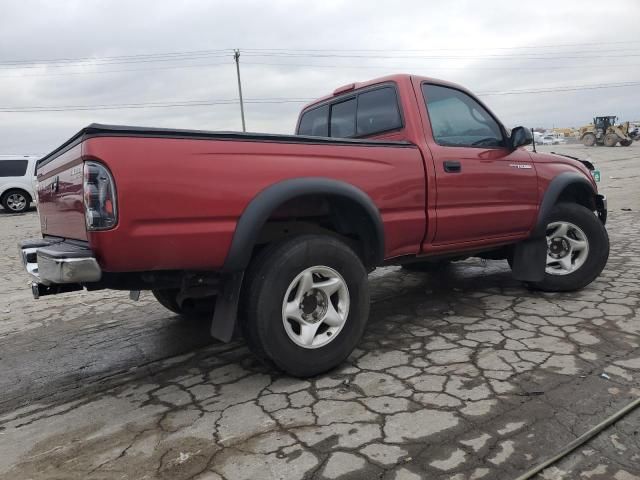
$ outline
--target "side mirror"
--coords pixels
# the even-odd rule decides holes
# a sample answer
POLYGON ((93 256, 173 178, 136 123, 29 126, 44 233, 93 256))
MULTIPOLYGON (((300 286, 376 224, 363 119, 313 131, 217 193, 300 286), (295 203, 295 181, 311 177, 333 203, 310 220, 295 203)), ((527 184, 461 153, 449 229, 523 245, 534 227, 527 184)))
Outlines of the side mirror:
POLYGON ((521 146, 525 146, 531 144, 533 141, 533 136, 531 130, 524 127, 520 126, 512 129, 510 139, 510 145, 513 150, 521 146))

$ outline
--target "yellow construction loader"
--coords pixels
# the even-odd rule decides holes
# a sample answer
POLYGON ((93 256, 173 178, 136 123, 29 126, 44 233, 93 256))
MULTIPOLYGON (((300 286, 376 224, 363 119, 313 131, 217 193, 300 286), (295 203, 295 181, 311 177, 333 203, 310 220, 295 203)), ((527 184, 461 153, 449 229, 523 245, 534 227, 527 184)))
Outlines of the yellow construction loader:
POLYGON ((580 128, 580 139, 585 146, 604 145, 610 147, 614 147, 618 142, 622 146, 630 146, 633 141, 629 134, 629 122, 625 122, 616 126, 615 122, 619 118, 615 116, 598 116, 593 119, 593 123, 580 128))

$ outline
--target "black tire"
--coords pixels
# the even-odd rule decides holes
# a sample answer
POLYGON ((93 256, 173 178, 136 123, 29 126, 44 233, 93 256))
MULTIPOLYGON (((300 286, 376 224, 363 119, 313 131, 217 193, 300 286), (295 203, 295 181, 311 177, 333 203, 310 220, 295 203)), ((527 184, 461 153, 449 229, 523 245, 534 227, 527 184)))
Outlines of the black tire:
POLYGON ((441 272, 445 270, 450 266, 451 262, 447 260, 443 260, 439 261, 431 261, 433 262, 426 261, 416 262, 404 264, 401 266, 404 270, 412 272, 422 272, 437 273, 441 272))
POLYGON ((604 145, 608 147, 615 147, 619 140, 619 137, 615 134, 609 134, 605 136, 604 141, 604 145))
POLYGON ((31 202, 31 198, 29 194, 25 191, 20 189, 11 189, 6 192, 2 195, 1 202, 3 207, 7 212, 14 213, 22 213, 26 211, 29 207, 31 202), (15 201, 15 199, 21 199, 17 204, 15 201))
POLYGON ((595 135, 591 133, 586 133, 582 138, 582 142, 584 146, 586 146, 590 147, 595 145, 596 141, 596 137, 595 135))
POLYGON ((201 318, 205 317, 210 319, 213 314, 215 303, 215 297, 194 299, 187 299, 180 305, 177 300, 179 289, 158 289, 151 292, 160 304, 172 312, 187 318, 201 318))
POLYGON ((299 235, 273 244, 262 250, 253 260, 246 274, 241 300, 240 326, 249 347, 259 359, 297 377, 309 377, 323 373, 341 364, 351 353, 363 335, 368 318, 370 303, 367 272, 360 259, 350 247, 335 237, 323 235, 299 235), (341 330, 323 346, 315 348, 304 348, 293 341, 285 329, 282 311, 286 293, 298 275, 306 269, 318 266, 328 267, 338 272, 346 284, 350 303, 348 313, 341 330))
POLYGON ((631 145, 632 144, 632 140, 622 140, 621 142, 620 140, 620 145, 624 147, 627 147, 631 145))
POLYGON ((556 275, 545 273, 544 279, 540 282, 533 282, 529 285, 537 289, 550 292, 573 291, 578 290, 589 284, 598 277, 606 265, 609 253, 609 238, 605 228, 593 212, 581 205, 573 203, 562 203, 555 206, 549 218, 549 223, 561 221, 569 222, 580 228, 584 233, 588 242, 588 255, 583 264, 577 270, 565 275, 556 275))

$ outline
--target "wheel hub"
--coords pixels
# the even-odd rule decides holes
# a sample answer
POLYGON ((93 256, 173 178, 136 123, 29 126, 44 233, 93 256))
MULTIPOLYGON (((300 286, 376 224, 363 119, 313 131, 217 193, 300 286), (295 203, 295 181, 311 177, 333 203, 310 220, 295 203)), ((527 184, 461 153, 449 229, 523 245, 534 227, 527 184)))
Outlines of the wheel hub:
POLYGON ((7 202, 10 209, 13 210, 17 211, 23 209, 26 204, 26 200, 22 195, 13 193, 9 196, 7 202))
POLYGON ((562 237, 557 237, 552 239, 549 245, 549 254, 554 258, 560 258, 564 257, 569 254, 571 250, 571 246, 569 242, 566 238, 562 237))
POLYGON ((346 282, 339 272, 328 266, 317 265, 307 268, 298 274, 291 282, 285 294, 282 305, 282 318, 284 329, 290 340, 298 346, 307 349, 311 349, 323 347, 334 340, 340 333, 349 315, 350 297, 346 282))
POLYGON ((302 301, 300 304, 301 315, 304 320, 311 323, 315 323, 321 320, 327 312, 328 306, 328 298, 320 289, 313 289, 310 291, 303 295, 302 301))
POLYGON ((589 252, 589 242, 587 236, 581 228, 571 222, 563 221, 557 221, 548 225, 547 230, 547 256, 545 272, 552 275, 567 275, 572 273, 581 268, 587 259, 589 252))

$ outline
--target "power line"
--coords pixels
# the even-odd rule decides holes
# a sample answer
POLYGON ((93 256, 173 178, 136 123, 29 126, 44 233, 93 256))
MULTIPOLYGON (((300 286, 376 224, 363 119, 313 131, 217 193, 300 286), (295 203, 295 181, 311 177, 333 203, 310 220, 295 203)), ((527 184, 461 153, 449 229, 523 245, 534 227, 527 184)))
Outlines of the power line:
MULTIPOLYGON (((187 100, 171 102, 157 102, 85 105, 45 106, 11 107, 0 107, 0 113, 64 112, 71 111, 103 110, 126 109, 155 108, 196 107, 218 105, 236 105, 240 99, 232 98, 233 99, 199 100, 187 100)), ((486 96, 530 94, 559 93, 573 91, 640 86, 639 81, 605 84, 597 84, 568 86, 521 90, 477 92, 477 96, 486 96)), ((272 104, 307 103, 314 100, 310 98, 255 98, 243 100, 246 104, 272 104)))
POLYGON ((186 65, 168 65, 145 68, 118 69, 114 70, 75 71, 69 72, 53 72, 29 74, 21 74, 23 73, 4 75, 0 74, 0 78, 13 78, 36 77, 64 76, 87 75, 96 75, 116 73, 165 70, 172 70, 188 68, 210 67, 231 66, 231 62, 217 63, 194 64, 186 65))
POLYGON ((340 58, 351 59, 355 58, 374 59, 434 59, 447 60, 466 59, 519 60, 554 60, 577 59, 614 58, 640 57, 640 53, 615 55, 596 55, 592 54, 586 55, 558 55, 550 56, 547 54, 491 55, 492 54, 476 55, 407 55, 355 54, 333 53, 259 53, 245 52, 245 56, 288 58, 340 58))
MULTIPOLYGON (((279 49, 255 48, 241 49, 246 55, 261 56, 294 56, 362 58, 470 58, 465 56, 420 56, 415 54, 419 53, 457 51, 512 51, 526 49, 559 48, 581 46, 635 44, 640 42, 635 41, 597 42, 531 46, 502 47, 431 48, 427 49, 279 49), (397 54, 414 54, 409 56, 397 54)), ((38 59, 22 60, 0 60, 0 68, 39 68, 43 66, 58 68, 62 67, 75 66, 79 64, 98 65, 106 65, 128 63, 137 63, 195 59, 215 56, 222 57, 232 54, 234 49, 226 48, 222 49, 214 49, 136 54, 132 55, 98 56, 71 58, 38 59)), ((603 58, 595 54, 610 52, 619 53, 626 50, 637 50, 633 48, 624 49, 616 48, 614 49, 590 49, 585 51, 565 52, 560 52, 563 56, 556 55, 551 57, 555 52, 542 52, 538 53, 479 55, 489 58, 513 58, 542 57, 551 59, 580 58, 584 57, 565 56, 569 53, 582 53, 587 55, 583 58, 603 58)), ((621 55, 606 55, 606 57, 616 57, 639 56, 635 54, 625 54, 621 55)), ((469 57, 478 58, 478 54, 469 57)))
POLYGON ((160 57, 176 57, 197 55, 217 53, 222 54, 228 54, 232 53, 233 49, 220 49, 216 50, 202 50, 175 52, 127 55, 111 56, 98 56, 74 58, 41 59, 25 60, 10 60, 0 61, 0 65, 42 64, 51 63, 76 63, 102 61, 121 60, 130 60, 160 57))
MULTIPOLYGON (((427 65, 429 66, 386 64, 388 65, 361 65, 345 64, 345 65, 331 64, 284 63, 264 62, 243 62, 243 65, 259 65, 272 66, 295 67, 311 67, 326 68, 349 69, 381 69, 402 68, 414 69, 417 68, 429 68, 437 70, 501 70, 556 70, 576 68, 594 68, 594 65, 564 65, 525 67, 517 66, 496 66, 492 67, 484 66, 437 66, 427 65)), ((596 68, 633 67, 638 67, 640 64, 599 64, 596 68)))
POLYGON ((526 94, 549 93, 555 93, 575 91, 599 89, 618 88, 636 86, 640 86, 640 81, 635 81, 633 82, 626 82, 605 84, 587 85, 576 86, 558 87, 542 88, 538 89, 520 90, 485 92, 480 92, 477 94, 483 96, 506 95, 526 94))
MULTIPOLYGON (((45 112, 56 112, 79 111, 133 109, 150 108, 198 107, 202 106, 223 105, 236 105, 240 99, 216 99, 214 100, 189 100, 170 102, 156 102, 134 103, 112 104, 86 105, 41 106, 13 107, 0 107, 0 113, 22 113, 45 112)), ((255 99, 246 99, 243 103, 258 104, 274 104, 297 103, 306 103, 313 99, 291 98, 257 98, 255 99)))
POLYGON ((184 61, 213 58, 222 58, 227 57, 227 54, 213 53, 201 53, 203 54, 186 55, 178 57, 174 56, 146 58, 124 59, 115 61, 87 60, 79 62, 47 63, 15 64, 4 64, 0 63, 0 69, 4 70, 17 69, 30 69, 41 68, 45 66, 48 68, 65 68, 74 67, 95 66, 144 63, 166 62, 175 61, 184 61))
MULTIPOLYGON (((470 48, 452 49, 401 50, 352 50, 346 49, 342 50, 338 49, 334 50, 328 49, 321 50, 275 49, 243 49, 242 51, 248 54, 263 56, 273 55, 310 56, 322 54, 332 55, 347 54, 356 54, 366 56, 377 57, 381 54, 412 54, 412 56, 420 56, 417 54, 424 54, 432 52, 461 51, 459 52, 483 51, 488 52, 502 50, 498 48, 470 48)), ((631 47, 627 48, 601 49, 576 50, 551 52, 536 52, 487 54, 490 56, 509 57, 534 56, 545 56, 556 53, 564 55, 569 54, 582 54, 590 56, 596 53, 606 53, 611 52, 618 53, 630 51, 637 52, 637 47, 631 47)), ((474 53, 474 58, 478 55, 474 53)))
MULTIPOLYGON (((515 66, 503 65, 497 66, 475 65, 471 67, 467 66, 390 64, 382 65, 327 64, 311 63, 253 62, 243 62, 243 65, 254 66, 302 67, 357 70, 363 69, 384 70, 390 70, 398 68, 411 70, 428 68, 435 70, 484 70, 513 71, 529 70, 527 71, 578 69, 607 68, 617 68, 640 67, 640 63, 616 64, 577 65, 523 66, 515 66)), ((231 61, 225 62, 178 65, 168 65, 137 68, 105 70, 35 73, 0 74, 0 78, 50 77, 57 76, 95 75, 147 71, 172 70, 192 68, 206 68, 228 66, 232 65, 231 61)))
POLYGON ((566 43, 560 44, 533 45, 489 47, 435 48, 423 49, 330 49, 326 48, 320 49, 303 49, 281 48, 248 48, 240 50, 247 51, 253 50, 260 51, 327 51, 351 51, 364 52, 368 51, 375 52, 412 51, 416 52, 433 51, 455 51, 478 50, 513 50, 539 48, 560 48, 580 46, 590 46, 639 44, 640 40, 635 40, 599 42, 566 43))

